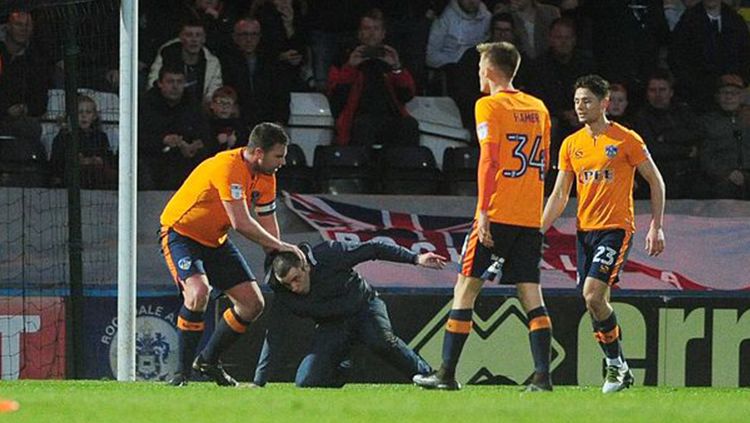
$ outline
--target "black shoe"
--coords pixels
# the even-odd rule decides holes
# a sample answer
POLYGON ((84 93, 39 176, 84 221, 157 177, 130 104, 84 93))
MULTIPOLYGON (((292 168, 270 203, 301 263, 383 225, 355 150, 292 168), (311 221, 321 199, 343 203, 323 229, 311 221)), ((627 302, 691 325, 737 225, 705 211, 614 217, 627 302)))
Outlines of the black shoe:
POLYGON ((448 379, 439 377, 437 372, 434 371, 426 375, 418 374, 414 376, 412 380, 416 385, 426 389, 451 390, 457 390, 461 389, 461 385, 453 378, 448 379))
POLYGON ((215 381, 220 386, 230 386, 235 387, 240 384, 232 377, 225 372, 221 363, 209 363, 200 355, 198 355, 192 364, 192 368, 197 371, 215 381))
POLYGON ((535 373, 530 382, 526 387, 525 392, 539 392, 552 391, 553 387, 548 373, 535 373))
POLYGON ((174 377, 166 383, 169 384, 167 385, 179 387, 187 385, 189 380, 189 375, 183 375, 183 373, 176 373, 174 377))

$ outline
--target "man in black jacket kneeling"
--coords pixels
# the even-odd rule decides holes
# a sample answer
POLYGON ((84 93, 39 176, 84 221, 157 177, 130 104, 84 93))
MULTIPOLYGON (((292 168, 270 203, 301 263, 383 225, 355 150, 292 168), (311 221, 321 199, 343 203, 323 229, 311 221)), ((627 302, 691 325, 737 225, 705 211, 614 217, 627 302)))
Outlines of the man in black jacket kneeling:
MULTIPOLYGON (((371 260, 381 260, 411 264, 437 269, 444 267, 445 258, 431 252, 417 255, 407 249, 378 242, 353 243, 349 242, 326 241, 311 247, 305 243, 299 247, 307 254, 308 263, 304 263, 294 254, 278 253, 273 258, 265 279, 275 294, 273 307, 315 321, 315 334, 311 349, 298 368, 294 384, 300 387, 340 387, 344 385, 351 345, 362 344, 409 377, 418 374, 427 374, 432 370, 428 363, 393 333, 386 306, 377 293, 353 268, 357 264, 371 260)), ((286 331, 274 325, 267 333, 253 382, 259 386, 265 385, 274 355, 279 355, 278 347, 286 331)))

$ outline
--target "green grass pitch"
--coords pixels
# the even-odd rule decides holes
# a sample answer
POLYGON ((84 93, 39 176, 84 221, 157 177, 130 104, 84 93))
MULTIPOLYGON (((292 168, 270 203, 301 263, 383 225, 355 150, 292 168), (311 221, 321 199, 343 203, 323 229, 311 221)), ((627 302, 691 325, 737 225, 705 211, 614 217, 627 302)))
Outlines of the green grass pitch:
POLYGON ((299 389, 289 384, 271 384, 265 388, 221 388, 209 383, 194 383, 184 388, 174 388, 155 383, 120 383, 112 381, 1 381, 0 397, 14 399, 20 403, 20 411, 0 415, 0 423, 11 422, 84 422, 88 423, 203 422, 430 422, 474 423, 479 422, 675 422, 750 422, 749 389, 673 388, 638 387, 606 397, 596 387, 583 388, 560 386, 551 393, 521 393, 518 387, 469 386, 458 392, 425 391, 409 385, 379 385, 351 384, 342 389, 299 389))

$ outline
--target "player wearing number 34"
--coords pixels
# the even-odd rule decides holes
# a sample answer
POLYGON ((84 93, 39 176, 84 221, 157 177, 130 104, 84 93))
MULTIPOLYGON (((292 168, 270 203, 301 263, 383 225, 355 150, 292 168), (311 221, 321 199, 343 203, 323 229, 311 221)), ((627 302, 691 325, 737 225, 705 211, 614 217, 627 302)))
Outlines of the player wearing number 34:
POLYGON ((664 183, 640 136, 633 131, 606 119, 605 114, 609 101, 609 83, 598 75, 580 77, 575 84, 574 107, 578 118, 585 126, 564 140, 560 149, 559 171, 553 191, 544 210, 542 231, 546 231, 565 209, 572 183, 575 178, 578 198, 577 213, 577 272, 588 311, 592 319, 594 334, 606 357, 606 376, 602 391, 606 393, 617 392, 633 384, 634 378, 622 353, 620 331, 615 312, 609 303, 610 287, 617 283, 632 243, 632 237, 635 230, 633 199, 632 193, 635 169, 641 174, 650 186, 652 220, 646 239, 646 251, 654 257, 663 251, 665 240, 662 228, 665 192, 664 183))
MULTIPOLYGON (((551 333, 551 321, 545 308, 539 283, 542 235, 540 231, 542 216, 544 177, 550 140, 550 116, 542 101, 513 88, 512 81, 520 63, 520 56, 516 47, 507 42, 480 44, 477 48, 480 53, 479 73, 481 90, 491 95, 478 100, 475 110, 480 151, 478 178, 478 199, 474 224, 466 239, 462 254, 461 268, 454 290, 454 297, 443 339, 442 363, 438 371, 429 375, 415 375, 414 382, 419 386, 430 389, 460 389, 455 374, 460 353, 471 331, 474 304, 484 281, 499 278, 500 284, 512 284, 516 286, 519 299, 528 318, 529 336, 534 364, 527 391, 547 391, 552 389, 549 373, 551 333)), ((513 357, 497 357, 496 360, 507 360, 513 357)))

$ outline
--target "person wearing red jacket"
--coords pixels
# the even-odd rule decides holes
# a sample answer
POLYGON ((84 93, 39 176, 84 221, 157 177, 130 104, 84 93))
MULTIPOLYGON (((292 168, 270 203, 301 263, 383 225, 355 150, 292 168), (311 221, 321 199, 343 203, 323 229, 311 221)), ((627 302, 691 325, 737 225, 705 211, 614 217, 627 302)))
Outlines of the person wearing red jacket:
POLYGON ((405 104, 415 96, 415 83, 409 71, 401 66, 399 55, 394 48, 383 43, 385 36, 385 24, 382 12, 377 9, 372 9, 361 18, 358 33, 359 45, 348 52, 341 64, 331 66, 328 77, 328 95, 332 110, 336 119, 336 136, 335 143, 341 145, 375 145, 417 145, 419 138, 418 122, 406 112, 405 104))

